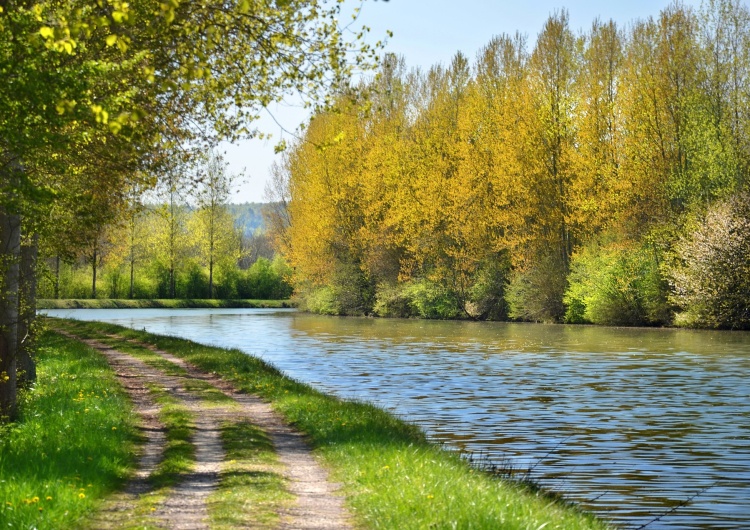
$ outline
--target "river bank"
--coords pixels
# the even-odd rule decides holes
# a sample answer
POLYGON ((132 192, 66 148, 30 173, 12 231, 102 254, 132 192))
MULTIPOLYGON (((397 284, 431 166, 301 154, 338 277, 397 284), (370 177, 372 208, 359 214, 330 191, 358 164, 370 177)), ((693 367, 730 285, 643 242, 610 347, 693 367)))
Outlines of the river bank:
MULTIPOLYGON (((303 432, 318 457, 322 459, 335 481, 341 483, 347 506, 353 515, 356 526, 366 528, 535 528, 554 523, 557 528, 607 528, 606 524, 579 509, 523 484, 500 479, 478 471, 457 455, 428 442, 421 430, 370 404, 342 400, 325 395, 308 386, 288 378, 264 362, 237 350, 227 350, 204 346, 181 339, 162 337, 109 325, 52 320, 51 325, 56 327, 63 323, 68 330, 83 336, 103 337, 116 332, 118 348, 128 348, 127 338, 151 345, 185 360, 206 372, 219 374, 241 392, 257 395, 268 402, 290 423, 303 432)), ((23 499, 15 499, 0 486, 0 501, 23 504, 23 499)), ((70 410, 71 429, 76 430, 79 416, 70 410)), ((45 381, 41 380, 35 392, 45 389, 45 381)), ((40 365, 44 365, 45 359, 42 355, 40 365)))
POLYGON ((175 308, 289 308, 295 305, 289 300, 267 300, 233 299, 228 300, 214 299, 38 299, 36 309, 147 309, 162 308, 166 309, 175 308))

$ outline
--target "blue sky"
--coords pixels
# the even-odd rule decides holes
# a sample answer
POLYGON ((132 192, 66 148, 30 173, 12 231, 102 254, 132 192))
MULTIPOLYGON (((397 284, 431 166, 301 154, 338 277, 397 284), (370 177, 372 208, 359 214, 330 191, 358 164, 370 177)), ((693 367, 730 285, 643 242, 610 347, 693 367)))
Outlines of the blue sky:
MULTIPOLYGON (((605 21, 613 18, 622 28, 637 19, 657 16, 660 10, 673 3, 667 0, 623 0, 619 1, 585 0, 514 0, 391 0, 387 2, 369 0, 363 4, 360 17, 355 27, 366 25, 371 28, 370 39, 372 43, 384 37, 389 29, 395 34, 388 41, 385 51, 403 55, 409 67, 419 66, 425 69, 436 63, 448 63, 456 52, 460 51, 473 60, 478 50, 488 43, 493 36, 518 31, 527 34, 529 49, 532 49, 538 32, 551 14, 564 8, 568 10, 571 29, 575 32, 586 31, 597 16, 605 21)), ((243 169, 249 178, 234 197, 233 202, 259 202, 264 200, 264 190, 270 167, 275 158, 273 147, 282 132, 271 118, 261 119, 260 127, 274 136, 271 141, 247 141, 234 146, 224 146, 231 171, 237 172, 243 169)), ((286 107, 273 110, 275 118, 288 130, 293 130, 306 116, 301 109, 286 107)), ((356 0, 346 0, 345 5, 351 9, 360 4, 356 0)), ((684 0, 684 4, 698 7, 701 0, 684 0)))

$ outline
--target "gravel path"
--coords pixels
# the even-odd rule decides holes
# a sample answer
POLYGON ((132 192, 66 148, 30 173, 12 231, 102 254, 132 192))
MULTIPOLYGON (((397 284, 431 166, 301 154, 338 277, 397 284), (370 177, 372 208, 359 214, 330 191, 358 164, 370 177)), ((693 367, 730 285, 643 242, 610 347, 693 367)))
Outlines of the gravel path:
POLYGON ((231 385, 217 377, 198 370, 179 358, 146 344, 139 344, 186 370, 187 376, 167 375, 137 359, 96 340, 77 339, 98 350, 106 356, 132 400, 136 411, 142 418, 142 429, 146 440, 136 475, 123 492, 115 496, 91 523, 93 528, 109 529, 126 526, 138 496, 148 492, 147 477, 156 469, 165 445, 164 428, 157 420, 158 408, 149 397, 146 385, 155 384, 180 401, 194 416, 196 429, 192 442, 196 448, 196 464, 193 471, 181 478, 168 497, 153 514, 161 528, 180 530, 210 529, 207 518, 206 499, 217 486, 220 468, 225 456, 220 437, 220 426, 223 420, 245 418, 269 435, 284 469, 283 473, 288 480, 288 490, 296 497, 293 506, 281 514, 280 528, 284 530, 351 529, 350 515, 344 507, 343 500, 336 492, 338 485, 331 482, 326 471, 313 456, 302 435, 289 426, 267 403, 252 395, 239 393, 231 385), (223 407, 212 403, 209 408, 194 394, 184 389, 191 379, 201 380, 217 388, 235 402, 223 407))

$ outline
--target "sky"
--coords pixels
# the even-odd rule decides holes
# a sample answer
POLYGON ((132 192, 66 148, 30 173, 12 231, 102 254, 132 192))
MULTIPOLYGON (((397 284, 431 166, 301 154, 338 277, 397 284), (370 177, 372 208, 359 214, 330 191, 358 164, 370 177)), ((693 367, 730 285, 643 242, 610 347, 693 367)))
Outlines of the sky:
MULTIPOLYGON (((529 51, 533 48, 537 35, 550 15, 563 9, 568 10, 570 27, 575 33, 587 31, 597 17, 604 21, 612 19, 622 28, 634 20, 657 16, 661 10, 671 4, 670 0, 471 0, 400 0, 380 1, 368 0, 361 5, 361 14, 354 27, 365 25, 371 28, 369 41, 373 43, 381 39, 388 39, 384 51, 404 56, 407 66, 426 68, 439 63, 448 64, 458 50, 473 61, 478 51, 488 43, 493 36, 519 31, 527 35, 529 51), (393 31, 393 37, 387 38, 387 30, 393 31)), ((246 178, 234 196, 233 202, 265 202, 264 192, 271 165, 278 157, 274 152, 274 147, 281 137, 290 138, 281 128, 292 131, 307 117, 306 111, 293 106, 286 105, 276 107, 265 114, 258 123, 260 129, 272 135, 271 140, 248 140, 235 145, 222 145, 230 172, 237 173, 244 170, 246 178)), ((356 0, 345 0, 345 7, 352 10, 361 4, 356 0)), ((683 4, 698 7, 701 0, 683 0, 683 4)))

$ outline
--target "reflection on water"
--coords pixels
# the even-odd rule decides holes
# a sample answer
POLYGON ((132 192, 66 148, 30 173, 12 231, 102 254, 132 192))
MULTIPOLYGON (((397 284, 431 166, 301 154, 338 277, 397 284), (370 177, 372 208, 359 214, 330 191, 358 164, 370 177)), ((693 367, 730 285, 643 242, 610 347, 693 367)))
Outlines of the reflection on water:
POLYGON ((48 312, 76 318, 106 320, 157 333, 171 334, 222 346, 237 347, 264 358, 293 377, 339 395, 374 402, 422 425, 432 438, 462 450, 481 453, 498 462, 508 462, 516 469, 531 469, 533 478, 609 518, 630 527, 639 527, 693 497, 688 504, 648 526, 652 528, 750 528, 750 337, 749 333, 603 328, 593 327, 319 317, 290 311, 266 310, 75 310, 48 312))

